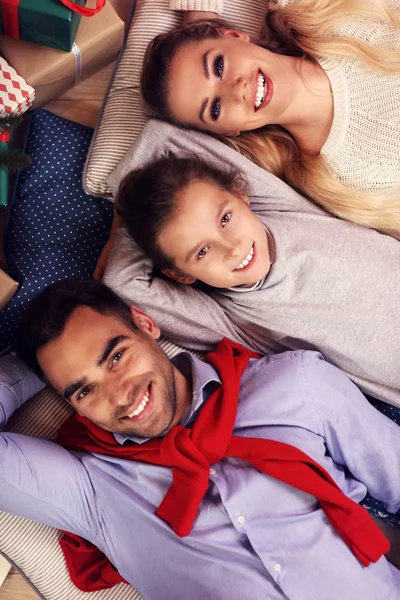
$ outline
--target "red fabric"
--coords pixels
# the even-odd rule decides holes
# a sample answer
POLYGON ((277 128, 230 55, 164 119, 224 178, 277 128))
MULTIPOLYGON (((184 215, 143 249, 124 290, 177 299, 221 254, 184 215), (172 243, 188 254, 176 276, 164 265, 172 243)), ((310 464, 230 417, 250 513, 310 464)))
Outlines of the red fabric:
POLYGON ((18 8, 21 0, 2 0, 1 5, 2 14, 3 30, 4 34, 11 37, 16 39, 20 39, 20 34, 19 17, 18 8))
POLYGON ((70 0, 60 0, 61 3, 71 10, 83 16, 89 17, 94 15, 102 10, 105 5, 106 0, 96 0, 96 8, 90 8, 76 4, 70 0))
MULTIPOLYGON (((111 433, 103 430, 85 418, 74 414, 63 425, 60 431, 60 441, 65 447, 172 467, 173 482, 155 514, 168 523, 179 537, 189 535, 200 504, 208 488, 210 467, 225 457, 238 457, 248 462, 261 471, 316 497, 332 525, 364 566, 377 561, 391 546, 366 510, 343 494, 328 472, 302 451, 288 444, 270 440, 233 436, 241 378, 250 358, 259 358, 256 354, 224 338, 215 352, 208 354, 207 359, 217 370, 223 382, 203 406, 191 430, 177 425, 161 438, 156 438, 142 444, 119 445, 111 433)), ((74 565, 75 557, 69 555, 68 566, 74 565)))
POLYGON ((0 142, 9 142, 10 135, 9 130, 5 130, 0 133, 0 142))

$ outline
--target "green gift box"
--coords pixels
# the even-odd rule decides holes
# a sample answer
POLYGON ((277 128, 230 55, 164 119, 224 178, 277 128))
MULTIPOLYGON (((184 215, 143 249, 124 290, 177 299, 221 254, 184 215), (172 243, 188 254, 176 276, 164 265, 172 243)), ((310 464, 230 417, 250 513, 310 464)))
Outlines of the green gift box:
MULTIPOLYGON (((0 32, 11 37, 69 52, 72 48, 81 17, 81 15, 69 9, 58 0, 0 0, 0 32)), ((74 0, 74 4, 85 6, 85 0, 74 0)))

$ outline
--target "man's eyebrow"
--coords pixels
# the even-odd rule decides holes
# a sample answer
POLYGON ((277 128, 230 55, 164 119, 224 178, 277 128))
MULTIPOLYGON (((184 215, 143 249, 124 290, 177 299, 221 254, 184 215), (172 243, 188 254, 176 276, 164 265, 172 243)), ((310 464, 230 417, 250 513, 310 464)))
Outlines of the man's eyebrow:
POLYGON ((102 366, 112 351, 120 342, 125 340, 129 338, 128 337, 124 335, 120 335, 110 339, 106 344, 104 349, 99 358, 97 362, 97 366, 102 366))
MULTIPOLYGON (((207 80, 210 78, 210 74, 208 64, 208 56, 210 52, 210 49, 203 54, 202 59, 204 73, 207 80)), ((199 118, 201 121, 205 123, 204 118, 204 112, 209 100, 207 97, 202 103, 199 114, 199 118)))
POLYGON ((69 401, 71 397, 76 391, 87 383, 87 380, 88 379, 84 378, 80 380, 71 384, 64 389, 63 396, 69 401))

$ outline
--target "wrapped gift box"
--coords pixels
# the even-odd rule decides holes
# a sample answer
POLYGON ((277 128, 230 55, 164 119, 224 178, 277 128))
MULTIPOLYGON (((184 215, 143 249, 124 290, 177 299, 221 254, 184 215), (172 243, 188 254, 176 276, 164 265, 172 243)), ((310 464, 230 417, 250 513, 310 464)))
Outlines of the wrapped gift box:
POLYGON ((19 284, 12 279, 0 268, 0 310, 4 308, 9 301, 11 300, 17 290, 19 284))
POLYGON ((5 59, 0 56, 0 117, 6 113, 22 115, 32 104, 35 97, 35 91, 16 71, 5 59))
POLYGON ((123 43, 124 24, 108 2, 101 12, 90 18, 82 18, 72 51, 67 53, 62 51, 14 39, 4 36, 0 36, 0 51, 15 68, 35 89, 36 97, 33 108, 39 107, 62 94, 73 86, 109 64, 116 58, 123 43))
MULTIPOLYGON (((0 0, 0 32, 15 38, 66 51, 70 51, 72 47, 81 18, 79 14, 69 9, 58 0, 0 0)), ((85 0, 74 0, 74 4, 85 5, 85 0)))

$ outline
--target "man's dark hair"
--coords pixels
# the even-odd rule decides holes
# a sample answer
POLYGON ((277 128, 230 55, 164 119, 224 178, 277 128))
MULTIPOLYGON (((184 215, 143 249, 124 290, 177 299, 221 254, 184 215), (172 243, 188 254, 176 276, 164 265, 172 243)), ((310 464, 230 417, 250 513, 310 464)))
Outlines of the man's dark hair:
POLYGON ((51 285, 34 298, 28 307, 23 318, 17 350, 18 356, 39 376, 44 375, 37 360, 37 353, 39 349, 60 336, 63 332, 69 319, 76 308, 83 306, 87 306, 102 315, 109 316, 116 316, 131 329, 136 329, 132 317, 129 305, 108 287, 104 284, 93 280, 65 279, 51 285))

